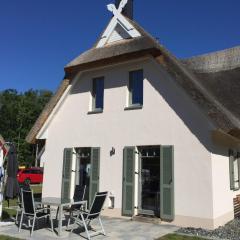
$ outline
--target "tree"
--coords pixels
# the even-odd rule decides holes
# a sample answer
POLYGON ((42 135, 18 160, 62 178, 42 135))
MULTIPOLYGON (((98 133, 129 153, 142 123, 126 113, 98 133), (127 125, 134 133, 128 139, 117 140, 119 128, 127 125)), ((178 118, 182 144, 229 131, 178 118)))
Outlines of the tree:
POLYGON ((34 147, 26 142, 25 138, 27 134, 40 114, 42 110, 46 104, 50 99, 52 95, 52 92, 47 90, 29 90, 24 93, 19 93, 14 89, 9 89, 4 91, 0 92, 0 134, 8 141, 15 142, 18 152, 18 160, 20 164, 31 165, 33 164, 35 156, 35 151, 34 147))

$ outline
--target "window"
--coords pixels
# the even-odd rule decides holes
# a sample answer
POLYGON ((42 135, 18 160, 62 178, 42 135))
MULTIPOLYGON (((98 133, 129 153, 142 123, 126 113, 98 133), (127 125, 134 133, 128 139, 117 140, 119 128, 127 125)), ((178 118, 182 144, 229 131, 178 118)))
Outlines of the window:
POLYGON ((129 74, 129 107, 132 106, 142 106, 143 104, 143 70, 139 70, 135 71, 131 71, 129 74))
POLYGON ((98 77, 100 78, 95 78, 93 79, 92 96, 92 111, 101 111, 103 110, 104 94, 104 77, 98 77))
POLYGON ((229 162, 230 180, 230 189, 235 191, 240 189, 240 181, 239 183, 240 177, 239 179, 240 175, 240 154, 239 152, 237 153, 232 150, 229 150, 229 162))
POLYGON ((37 169, 33 169, 32 172, 32 174, 43 174, 42 170, 37 169))

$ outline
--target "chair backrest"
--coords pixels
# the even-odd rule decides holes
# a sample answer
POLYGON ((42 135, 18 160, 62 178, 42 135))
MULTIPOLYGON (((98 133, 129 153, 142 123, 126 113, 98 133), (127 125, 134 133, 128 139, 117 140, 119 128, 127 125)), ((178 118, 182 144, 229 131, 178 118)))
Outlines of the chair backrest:
POLYGON ((20 204, 22 204, 22 188, 24 190, 31 191, 31 188, 29 184, 23 183, 23 185, 21 185, 19 194, 18 199, 20 204))
POLYGON ((88 219, 92 219, 97 218, 100 214, 103 208, 106 198, 108 194, 108 192, 97 192, 95 195, 95 196, 88 215, 88 219))
POLYGON ((83 186, 77 185, 75 187, 74 195, 73 197, 74 201, 80 201, 84 200, 85 195, 86 185, 83 186))
POLYGON ((21 189, 22 206, 24 211, 24 213, 31 215, 34 215, 35 211, 35 206, 34 202, 33 193, 31 189, 29 190, 21 189))
MULTIPOLYGON (((84 200, 86 188, 86 185, 82 186, 78 185, 75 186, 74 197, 73 195, 74 202, 79 201, 80 201, 84 200)), ((71 208, 72 210, 76 209, 80 209, 82 205, 83 204, 79 204, 75 205, 72 205, 71 208)))

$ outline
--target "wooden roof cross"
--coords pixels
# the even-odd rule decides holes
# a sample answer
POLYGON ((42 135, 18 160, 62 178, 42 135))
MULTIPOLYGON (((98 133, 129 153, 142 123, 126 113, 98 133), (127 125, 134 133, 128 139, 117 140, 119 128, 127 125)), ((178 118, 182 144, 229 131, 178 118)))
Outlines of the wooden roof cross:
POLYGON ((99 48, 104 46, 107 42, 112 33, 118 24, 126 31, 128 35, 132 38, 140 37, 142 35, 137 30, 128 20, 122 13, 122 12, 128 1, 129 0, 122 0, 119 5, 118 10, 114 4, 111 4, 107 5, 107 9, 114 15, 106 29, 101 37, 101 38, 96 47, 99 48))

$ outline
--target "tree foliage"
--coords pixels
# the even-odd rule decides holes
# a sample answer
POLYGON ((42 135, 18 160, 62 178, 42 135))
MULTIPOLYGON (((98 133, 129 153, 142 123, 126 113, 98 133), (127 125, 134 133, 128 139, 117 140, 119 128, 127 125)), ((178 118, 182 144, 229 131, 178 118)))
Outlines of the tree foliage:
POLYGON ((19 93, 14 89, 9 89, 4 91, 0 92, 0 134, 8 141, 14 142, 16 145, 18 153, 18 159, 21 164, 30 165, 34 164, 35 155, 35 151, 34 147, 26 142, 25 138, 28 133, 36 120, 40 114, 43 108, 52 96, 52 92, 47 90, 29 90, 23 93, 19 93))

